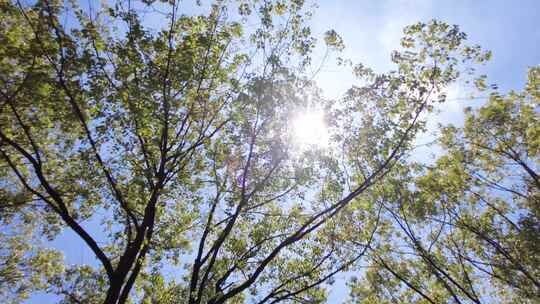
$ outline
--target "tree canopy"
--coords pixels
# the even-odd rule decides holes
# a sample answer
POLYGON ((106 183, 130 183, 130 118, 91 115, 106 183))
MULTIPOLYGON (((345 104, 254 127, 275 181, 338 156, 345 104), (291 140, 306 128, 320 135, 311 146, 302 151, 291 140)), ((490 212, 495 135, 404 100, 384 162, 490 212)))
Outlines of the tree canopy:
POLYGON ((540 183, 538 175, 540 144, 540 68, 531 68, 525 90, 502 95, 486 87, 484 77, 474 79, 474 68, 490 58, 490 53, 467 43, 467 36, 457 26, 434 20, 405 27, 400 49, 391 54, 394 70, 378 74, 363 64, 340 60, 359 80, 339 99, 326 99, 311 75, 313 50, 321 38, 329 51, 340 52, 345 45, 338 33, 329 29, 322 38, 313 36, 309 24, 312 7, 301 0, 284 1, 237 0, 187 4, 180 1, 113 1, 95 5, 75 1, 41 0, 30 2, 0 0, 0 245, 0 294, 8 302, 19 303, 38 290, 59 296, 60 303, 324 303, 337 273, 348 272, 355 276, 349 281, 351 303, 533 303, 540 300, 540 183), (437 143, 445 152, 433 163, 412 162, 416 137, 426 130, 427 114, 445 103, 448 87, 463 77, 472 78, 480 90, 489 91, 489 100, 480 108, 467 110, 464 126, 444 126, 437 143), (326 145, 300 144, 294 134, 296 115, 316 109, 321 112, 329 135, 326 145), (91 265, 65 263, 61 252, 45 245, 64 231, 70 231, 96 259, 91 265))

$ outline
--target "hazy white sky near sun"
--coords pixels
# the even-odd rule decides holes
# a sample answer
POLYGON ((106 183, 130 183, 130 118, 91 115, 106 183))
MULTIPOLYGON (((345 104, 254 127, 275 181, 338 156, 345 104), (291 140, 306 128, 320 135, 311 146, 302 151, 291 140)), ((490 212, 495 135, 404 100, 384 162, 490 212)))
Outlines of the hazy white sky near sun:
MULTIPOLYGON (((493 59, 481 70, 488 75, 489 83, 497 83, 502 90, 519 89, 525 84, 527 67, 540 64, 540 53, 538 47, 540 43, 540 1, 535 0, 493 1, 480 1, 450 0, 446 1, 426 0, 348 0, 320 0, 318 9, 312 21, 313 32, 321 42, 323 34, 327 29, 334 29, 342 36, 346 47, 342 56, 372 68, 376 71, 384 72, 392 68, 390 60, 390 52, 399 46, 399 40, 404 26, 420 21, 427 21, 434 18, 453 24, 458 24, 469 36, 469 42, 479 44, 485 48, 493 51, 493 59)), ((334 59, 330 57, 315 78, 326 97, 340 97, 355 81, 348 70, 337 67, 334 59)), ((52 242, 51 246, 64 251, 68 263, 93 263, 91 254, 81 241, 69 232, 65 232, 52 242)), ((461 122, 461 109, 466 105, 479 105, 482 101, 453 100, 446 103, 436 121, 445 122, 461 122)), ((339 303, 348 295, 343 280, 338 278, 328 303, 339 303)), ((32 297, 27 303, 48 303, 56 298, 40 294, 32 297)), ((449 99, 465 97, 460 86, 452 87, 449 99)), ((90 231, 99 233, 99 225, 91 222, 88 226, 90 231)), ((314 58, 314 65, 318 64, 322 58, 323 51, 319 51, 314 58)))

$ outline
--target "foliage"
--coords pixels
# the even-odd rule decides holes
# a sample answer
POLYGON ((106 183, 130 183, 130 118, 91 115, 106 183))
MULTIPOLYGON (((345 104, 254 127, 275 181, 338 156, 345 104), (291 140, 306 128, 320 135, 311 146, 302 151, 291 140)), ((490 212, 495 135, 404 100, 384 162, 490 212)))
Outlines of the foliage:
MULTIPOLYGON (((195 3, 196 13, 182 13, 184 3, 173 1, 113 2, 97 9, 77 3, 45 0, 29 4, 0 0, 1 21, 0 40, 0 166, 2 235, 0 290, 16 302, 38 289, 61 296, 62 303, 165 303, 324 302, 336 273, 354 269, 367 261, 372 265, 362 278, 351 283, 353 299, 376 302, 438 302, 478 300, 478 284, 484 287, 478 267, 492 266, 487 273, 497 288, 490 296, 516 299, 537 297, 536 240, 538 229, 538 178, 532 166, 538 155, 538 70, 533 70, 526 92, 505 97, 493 95, 489 104, 477 113, 470 111, 465 128, 447 127, 441 143, 449 152, 430 169, 408 162, 416 134, 425 130, 425 114, 446 98, 446 88, 457 80, 469 64, 480 64, 491 57, 477 46, 468 46, 460 29, 435 20, 406 27, 401 50, 391 54, 397 69, 380 75, 360 64, 352 67, 362 86, 353 86, 341 100, 326 100, 308 75, 315 40, 307 23, 311 11, 303 1, 218 1, 208 6, 195 3), (298 148, 292 135, 294 113, 315 107, 324 109, 331 134, 330 147, 298 148), (57 237, 65 228, 78 236, 95 257, 95 265, 62 265, 60 253, 47 249, 40 241, 57 237), (404 245, 416 252, 410 259, 395 248, 404 245), (434 236, 427 231, 441 221, 444 227, 434 236), (95 233, 87 226, 100 221, 103 233, 95 233), (525 172, 516 185, 508 173, 525 172), (446 239, 425 247, 423 238, 446 239), (517 293, 503 293, 505 285, 513 288, 517 293), (519 166, 507 171, 507 160, 519 166), (165 273, 174 268, 172 278, 165 273)), ((342 51, 345 43, 332 29, 323 36, 328 49, 342 51)))
POLYGON ((387 188, 387 195, 382 201, 383 207, 393 222, 389 238, 394 234, 393 244, 383 243, 371 253, 372 268, 365 272, 365 277, 350 282, 353 302, 369 302, 467 303, 497 302, 504 303, 537 303, 540 299, 538 243, 540 228, 538 167, 540 160, 538 147, 539 113, 539 67, 529 69, 528 82, 523 92, 511 92, 504 96, 493 92, 486 103, 478 109, 467 109, 464 127, 446 126, 439 143, 446 151, 432 166, 414 169, 407 168, 404 175, 395 177, 399 182, 387 188))

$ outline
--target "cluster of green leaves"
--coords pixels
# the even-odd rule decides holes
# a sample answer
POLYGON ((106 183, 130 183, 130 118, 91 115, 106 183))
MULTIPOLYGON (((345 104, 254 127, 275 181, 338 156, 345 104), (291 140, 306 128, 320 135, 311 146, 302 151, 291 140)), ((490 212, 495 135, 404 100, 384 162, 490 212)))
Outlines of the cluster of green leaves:
POLYGON ((540 68, 529 69, 527 85, 522 92, 511 92, 505 95, 492 93, 486 103, 478 109, 467 108, 465 112, 466 119, 463 127, 449 126, 443 128, 439 144, 445 151, 433 165, 410 165, 394 178, 396 183, 386 188, 381 203, 391 223, 386 235, 385 242, 371 252, 371 266, 362 277, 351 282, 351 302, 374 303, 411 302, 420 303, 476 303, 489 302, 512 303, 537 303, 540 298, 540 279, 538 250, 540 226, 539 200, 540 188, 538 173, 540 158, 538 143, 540 123, 539 74, 540 68))

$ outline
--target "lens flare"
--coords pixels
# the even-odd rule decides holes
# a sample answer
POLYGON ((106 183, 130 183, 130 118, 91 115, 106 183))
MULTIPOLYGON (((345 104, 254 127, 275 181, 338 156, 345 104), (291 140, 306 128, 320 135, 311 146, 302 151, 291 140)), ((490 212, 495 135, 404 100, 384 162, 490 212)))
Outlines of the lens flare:
POLYGON ((324 118, 324 112, 321 110, 308 110, 308 111, 298 114, 294 119, 292 124, 294 140, 303 148, 311 148, 315 147, 319 148, 323 148, 327 146, 329 141, 329 133, 324 118))

